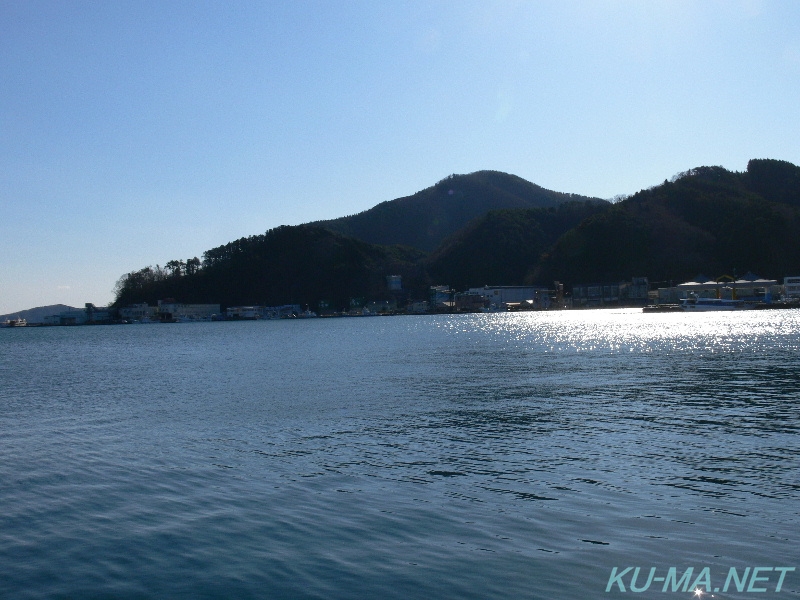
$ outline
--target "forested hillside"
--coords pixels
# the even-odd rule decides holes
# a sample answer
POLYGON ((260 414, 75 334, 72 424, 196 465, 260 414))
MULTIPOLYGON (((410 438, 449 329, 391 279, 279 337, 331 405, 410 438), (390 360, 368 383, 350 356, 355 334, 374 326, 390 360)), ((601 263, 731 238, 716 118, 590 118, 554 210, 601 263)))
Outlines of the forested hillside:
POLYGON ((386 296, 386 274, 402 275, 411 287, 423 279, 419 264, 424 253, 408 248, 371 245, 318 227, 303 225, 279 227, 261 235, 244 238, 206 252, 199 269, 189 273, 183 268, 164 269, 150 267, 124 275, 117 284, 117 306, 141 301, 155 304, 160 299, 171 297, 183 302, 206 303, 220 303, 224 306, 259 304, 263 305, 304 304, 317 308, 322 301, 338 310, 348 306, 350 298, 382 298, 386 296))
POLYGON ((541 280, 541 261, 559 237, 591 216, 610 210, 611 204, 585 201, 564 203, 550 208, 506 210, 493 211, 475 220, 443 243, 425 262, 426 270, 432 280, 445 282, 457 289, 487 285, 521 285, 534 282, 551 283, 541 280))
POLYGON ((329 221, 313 223, 373 244, 390 245, 398 244, 414 247, 427 252, 433 251, 449 236, 456 233, 474 219, 483 216, 491 210, 552 207, 568 201, 585 201, 606 202, 600 199, 550 191, 516 176, 496 171, 481 171, 466 175, 453 175, 440 181, 435 185, 411 196, 381 203, 362 213, 329 221))
POLYGON ((764 277, 779 278, 800 271, 800 237, 796 233, 800 224, 800 168, 786 162, 771 160, 751 160, 745 173, 732 173, 720 167, 701 167, 685 172, 658 186, 640 192, 602 213, 591 217, 561 237, 542 266, 542 277, 559 277, 571 282, 614 281, 641 275, 657 281, 687 280, 701 272, 713 275, 754 272, 764 277))
POLYGON ((213 302, 224 306, 248 304, 307 304, 316 309, 322 302, 338 310, 347 306, 351 298, 382 299, 387 298, 386 275, 401 275, 407 298, 425 299, 429 285, 450 285, 457 289, 487 285, 541 284, 550 287, 555 279, 566 283, 616 282, 640 275, 659 282, 688 280, 699 273, 740 275, 750 271, 775 279, 800 272, 800 168, 788 162, 763 159, 750 161, 744 173, 731 172, 719 167, 698 167, 614 204, 549 192, 513 176, 492 172, 449 178, 412 197, 382 204, 362 215, 320 225, 284 226, 206 251, 201 259, 173 260, 163 267, 149 267, 123 275, 116 287, 117 305, 156 301, 170 296, 184 302, 213 302), (364 239, 401 239, 405 245, 371 244, 364 239), (543 205, 496 209, 497 205, 536 203, 543 205), (352 235, 332 231, 334 222, 352 235), (431 253, 424 251, 435 240, 440 240, 431 253), (538 200, 533 200, 532 190, 542 191, 538 200), (453 229, 451 236, 443 238, 443 232, 453 229))

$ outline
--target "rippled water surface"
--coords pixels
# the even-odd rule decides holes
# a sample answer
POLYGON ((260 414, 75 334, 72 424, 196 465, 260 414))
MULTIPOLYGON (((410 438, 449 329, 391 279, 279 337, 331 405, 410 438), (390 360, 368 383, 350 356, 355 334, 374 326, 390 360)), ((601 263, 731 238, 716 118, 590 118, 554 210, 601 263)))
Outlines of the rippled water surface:
MULTIPOLYGON (((613 567, 710 567, 716 579, 731 567, 800 566, 800 411, 800 310, 646 315, 632 310, 575 312, 0 330, 0 598, 35 598, 577 598, 630 596, 606 588, 613 567)), ((779 597, 800 596, 800 572, 788 573, 779 597)))

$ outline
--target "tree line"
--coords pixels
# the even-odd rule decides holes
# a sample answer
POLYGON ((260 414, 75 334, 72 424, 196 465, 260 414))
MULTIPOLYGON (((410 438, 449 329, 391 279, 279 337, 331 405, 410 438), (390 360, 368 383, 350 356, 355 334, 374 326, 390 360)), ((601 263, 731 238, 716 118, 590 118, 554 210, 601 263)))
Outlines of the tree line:
MULTIPOLYGON (((258 235, 242 238, 204 252, 202 258, 179 259, 124 274, 114 287, 117 306, 172 297, 185 302, 212 302, 226 306, 248 304, 302 304, 347 307, 350 298, 385 299, 389 296, 385 276, 402 275, 405 298, 425 299, 429 285, 449 285, 459 289, 488 285, 550 285, 556 280, 571 284, 623 281, 641 275, 657 281, 688 280, 700 273, 715 275, 752 271, 764 277, 779 278, 800 272, 800 167, 783 160, 752 159, 744 173, 731 172, 721 167, 700 167, 680 173, 663 183, 611 203, 565 195, 547 206, 488 209, 448 236, 441 236, 433 251, 407 245, 375 244, 318 224, 279 227, 258 235)), ((431 200, 435 194, 447 195, 447 212, 497 205, 496 190, 505 185, 504 199, 529 188, 518 178, 485 171, 480 181, 453 176, 439 182, 423 196, 439 219, 444 206, 431 200), (447 192, 461 187, 472 195, 461 203, 447 192)), ((420 204, 403 199, 390 207, 398 226, 420 219, 420 204)), ((383 210, 371 237, 380 237, 390 221, 383 210)))

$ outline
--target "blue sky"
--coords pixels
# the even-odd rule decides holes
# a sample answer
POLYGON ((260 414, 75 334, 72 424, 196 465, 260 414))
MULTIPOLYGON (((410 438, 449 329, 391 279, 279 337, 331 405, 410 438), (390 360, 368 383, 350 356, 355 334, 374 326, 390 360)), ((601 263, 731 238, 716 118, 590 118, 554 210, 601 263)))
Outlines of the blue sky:
POLYGON ((747 0, 448 1, 296 0, 283 2, 125 1, 104 2, 0 0, 0 314, 46 304, 110 303, 114 284, 122 274, 149 265, 201 255, 204 250, 275 227, 352 214, 427 187, 449 174, 491 169, 512 173, 552 190, 609 198, 638 191, 697 165, 719 165, 742 172, 750 158, 774 158, 800 163, 800 2, 747 0))

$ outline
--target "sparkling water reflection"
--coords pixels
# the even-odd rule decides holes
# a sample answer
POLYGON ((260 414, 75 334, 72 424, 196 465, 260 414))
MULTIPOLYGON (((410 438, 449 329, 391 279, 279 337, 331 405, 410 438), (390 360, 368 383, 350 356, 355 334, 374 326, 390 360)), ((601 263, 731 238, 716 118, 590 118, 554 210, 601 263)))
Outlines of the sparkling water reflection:
MULTIPOLYGON (((0 597, 291 597, 584 598, 603 594, 612 566, 752 566, 766 564, 796 566, 799 487, 797 454, 800 386, 800 319, 795 311, 687 315, 608 311, 16 330, 0 331, 0 440, 4 459, 0 465, 0 597)), ((787 577, 783 593, 798 593, 800 578, 787 577)))

